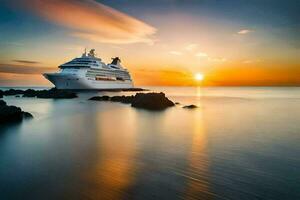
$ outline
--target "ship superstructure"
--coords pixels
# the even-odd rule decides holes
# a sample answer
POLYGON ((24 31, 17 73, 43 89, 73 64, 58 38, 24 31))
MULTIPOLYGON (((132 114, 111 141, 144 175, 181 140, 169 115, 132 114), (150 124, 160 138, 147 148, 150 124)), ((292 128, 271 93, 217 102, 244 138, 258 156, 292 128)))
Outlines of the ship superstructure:
POLYGON ((128 89, 133 87, 133 83, 130 75, 127 69, 122 66, 119 57, 112 58, 112 62, 109 64, 105 64, 101 59, 96 57, 94 49, 91 49, 89 53, 84 52, 81 57, 72 60, 59 66, 59 71, 55 73, 46 73, 42 75, 54 84, 57 89, 122 89, 128 89))

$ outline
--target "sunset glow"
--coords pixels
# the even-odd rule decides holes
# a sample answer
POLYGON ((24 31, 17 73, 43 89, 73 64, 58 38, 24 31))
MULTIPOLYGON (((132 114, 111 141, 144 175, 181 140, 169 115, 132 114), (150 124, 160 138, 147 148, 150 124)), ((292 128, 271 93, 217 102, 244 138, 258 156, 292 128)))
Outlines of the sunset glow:
POLYGON ((0 171, 0 200, 35 199, 121 200, 125 199, 142 200, 168 199, 173 200, 289 200, 300 199, 300 169, 300 142, 300 0, 48 0, 0 0, 0 152, 2 167, 0 171))
POLYGON ((185 86, 198 84, 194 75, 200 71, 205 75, 205 80, 201 80, 203 85, 215 86, 238 85, 300 85, 299 30, 296 19, 299 15, 296 1, 279 2, 269 5, 267 9, 263 2, 256 0, 246 4, 236 1, 223 2, 209 1, 195 1, 180 3, 176 1, 164 2, 124 1, 64 0, 44 1, 34 0, 24 1, 16 0, 12 1, 4 0, 0 9, 1 16, 0 59, 0 85, 50 85, 39 73, 57 71, 57 66, 75 57, 80 57, 85 48, 94 48, 103 61, 110 62, 112 56, 119 56, 132 75, 136 85, 172 85, 185 86))
POLYGON ((195 79, 198 81, 202 81, 204 79, 204 75, 200 73, 196 73, 195 75, 195 79))

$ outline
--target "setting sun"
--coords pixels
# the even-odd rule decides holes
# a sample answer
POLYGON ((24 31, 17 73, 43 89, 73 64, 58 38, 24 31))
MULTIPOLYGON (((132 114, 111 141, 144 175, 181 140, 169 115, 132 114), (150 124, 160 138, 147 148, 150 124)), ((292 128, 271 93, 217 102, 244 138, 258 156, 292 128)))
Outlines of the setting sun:
POLYGON ((195 80, 199 81, 202 81, 204 79, 204 75, 202 73, 199 73, 195 74, 195 78, 194 76, 195 80))

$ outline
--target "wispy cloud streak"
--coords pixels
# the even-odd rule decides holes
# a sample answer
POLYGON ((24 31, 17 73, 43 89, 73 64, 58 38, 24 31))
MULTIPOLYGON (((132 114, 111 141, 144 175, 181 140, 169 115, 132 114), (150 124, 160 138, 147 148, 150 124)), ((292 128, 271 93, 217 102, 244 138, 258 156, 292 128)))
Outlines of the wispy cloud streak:
POLYGON ((251 32, 253 32, 253 30, 247 29, 243 29, 239 31, 236 33, 241 34, 247 34, 251 32))
POLYGON ((203 52, 199 52, 194 56, 201 57, 207 57, 209 56, 205 53, 203 52))
POLYGON ((145 43, 153 43, 152 35, 156 32, 155 28, 135 18, 100 3, 90 0, 82 0, 84 1, 74 0, 27 0, 25 6, 30 10, 48 20, 52 22, 71 29, 72 30, 71 35, 82 38, 98 42, 105 43, 123 44, 126 43, 136 43, 140 42, 145 43))
POLYGON ((23 64, 38 64, 41 62, 27 60, 13 60, 11 61, 23 64))
POLYGON ((4 73, 19 74, 37 74, 39 75, 43 73, 48 72, 54 71, 57 69, 55 68, 48 67, 30 66, 19 65, 5 64, 0 64, 0 73, 4 73))
POLYGON ((182 55, 182 52, 176 51, 170 51, 169 53, 173 55, 177 55, 178 56, 182 55))

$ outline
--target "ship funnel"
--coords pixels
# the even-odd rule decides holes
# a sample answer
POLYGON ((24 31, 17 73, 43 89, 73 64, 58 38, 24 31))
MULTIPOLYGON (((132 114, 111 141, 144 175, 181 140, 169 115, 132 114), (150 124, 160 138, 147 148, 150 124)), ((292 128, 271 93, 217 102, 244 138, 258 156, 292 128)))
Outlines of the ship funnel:
POLYGON ((93 57, 95 57, 95 49, 91 49, 89 53, 88 52, 88 56, 93 57))
POLYGON ((112 59, 112 63, 111 64, 117 65, 121 63, 121 61, 119 57, 114 57, 116 58, 110 58, 112 59))

